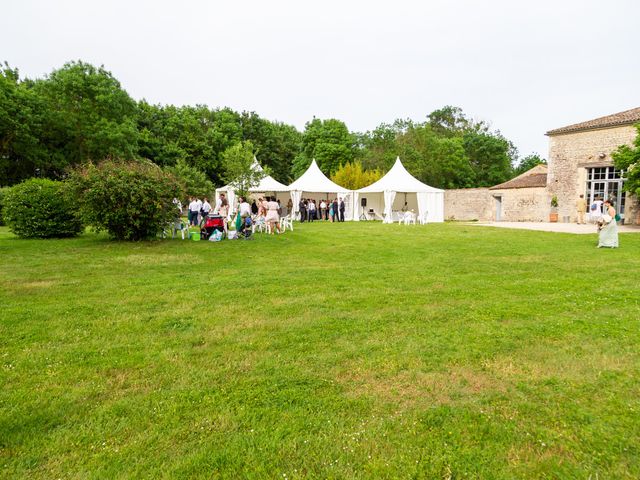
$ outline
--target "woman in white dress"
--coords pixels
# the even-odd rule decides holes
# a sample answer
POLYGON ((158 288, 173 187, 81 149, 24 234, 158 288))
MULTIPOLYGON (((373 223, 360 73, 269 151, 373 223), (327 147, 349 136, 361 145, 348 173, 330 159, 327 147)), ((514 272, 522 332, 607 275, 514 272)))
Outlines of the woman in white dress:
POLYGON ((599 223, 599 239, 598 248, 606 247, 607 248, 618 248, 618 231, 616 219, 616 210, 611 204, 611 200, 604 200, 604 212, 599 223))

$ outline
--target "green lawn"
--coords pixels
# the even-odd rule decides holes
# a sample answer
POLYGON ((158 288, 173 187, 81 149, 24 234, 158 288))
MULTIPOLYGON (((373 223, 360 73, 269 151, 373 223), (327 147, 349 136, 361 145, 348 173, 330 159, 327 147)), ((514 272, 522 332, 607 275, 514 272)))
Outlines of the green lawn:
POLYGON ((595 249, 596 237, 498 229, 452 224, 417 226, 345 223, 303 225, 287 235, 221 243, 176 241, 120 243, 89 233, 76 240, 22 241, 0 228, 0 478, 348 478, 640 478, 640 235, 620 235, 620 250, 595 249))

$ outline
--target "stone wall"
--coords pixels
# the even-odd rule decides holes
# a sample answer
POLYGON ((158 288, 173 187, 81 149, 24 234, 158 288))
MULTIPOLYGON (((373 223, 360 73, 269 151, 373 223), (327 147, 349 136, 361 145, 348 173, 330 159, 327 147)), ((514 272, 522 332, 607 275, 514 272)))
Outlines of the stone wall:
POLYGON ((555 135, 550 136, 548 180, 547 186, 550 195, 557 194, 559 206, 558 211, 560 219, 568 214, 573 222, 576 218, 575 203, 579 195, 584 192, 587 168, 614 165, 610 154, 623 144, 631 145, 637 134, 637 130, 631 125, 555 135))
POLYGON ((520 221, 537 222, 548 221, 550 208, 550 197, 545 187, 532 187, 528 188, 498 189, 490 190, 494 205, 497 201, 494 197, 501 197, 501 221, 506 221, 515 222, 520 221))
POLYGON ((445 220, 461 220, 468 221, 472 220, 487 221, 493 220, 494 214, 492 209, 493 199, 488 188, 470 188, 468 189, 459 189, 445 190, 444 197, 444 216, 445 220))

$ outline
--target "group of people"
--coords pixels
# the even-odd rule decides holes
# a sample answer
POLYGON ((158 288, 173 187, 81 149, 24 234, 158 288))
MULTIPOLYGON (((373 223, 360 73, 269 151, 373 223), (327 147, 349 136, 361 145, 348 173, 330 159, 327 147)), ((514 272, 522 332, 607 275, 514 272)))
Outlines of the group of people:
POLYGON ((282 233, 280 226, 280 216, 282 213, 282 208, 279 201, 275 197, 265 196, 264 198, 260 197, 257 202, 254 201, 251 208, 256 210, 255 217, 257 222, 263 221, 270 226, 269 231, 273 234, 278 233, 282 233))
MULTIPOLYGON (((601 196, 596 196, 593 202, 588 209, 589 215, 588 220, 596 224, 599 236, 597 248, 609 247, 607 248, 618 248, 618 231, 617 222, 620 218, 616 211, 613 201, 610 199, 603 200, 601 196)), ((576 202, 577 216, 577 224, 586 224, 585 217, 587 210, 587 204, 583 194, 581 194, 576 202)))
MULTIPOLYGON (((212 208, 206 197, 202 200, 196 197, 189 197, 188 214, 188 220, 190 225, 195 226, 199 226, 207 215, 211 212, 212 208)), ((229 204, 224 194, 221 194, 219 199, 216 202, 214 212, 224 217, 228 216, 229 208, 229 204)))
MULTIPOLYGON (((246 198, 242 197, 238 197, 238 208, 232 213, 236 213, 244 223, 247 218, 251 218, 253 222, 259 222, 263 221, 268 224, 272 233, 276 232, 281 234, 280 221, 280 217, 283 212, 283 208, 278 200, 274 197, 265 196, 258 199, 249 204, 246 198)), ((227 219, 230 212, 230 205, 224 193, 221 193, 215 204, 215 208, 211 206, 206 197, 202 200, 196 197, 189 197, 188 214, 188 221, 191 226, 201 226, 204 220, 211 211, 215 214, 227 219)), ((181 212, 182 206, 179 201, 174 200, 174 203, 181 212)), ((286 209, 291 212, 292 202, 290 199, 286 209)))
POLYGON ((341 198, 336 198, 332 200, 326 199, 321 199, 317 205, 314 199, 308 199, 302 198, 299 203, 300 217, 301 222, 307 221, 312 222, 315 220, 322 220, 334 222, 345 222, 345 201, 341 198))

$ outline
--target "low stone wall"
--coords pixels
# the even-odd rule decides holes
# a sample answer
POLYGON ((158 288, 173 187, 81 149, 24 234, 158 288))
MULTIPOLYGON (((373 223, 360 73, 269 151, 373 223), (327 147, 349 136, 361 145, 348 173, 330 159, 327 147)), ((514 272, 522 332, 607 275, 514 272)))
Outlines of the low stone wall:
MULTIPOLYGON (((537 222, 548 221, 550 210, 550 197, 545 187, 532 187, 528 188, 521 188, 498 190, 490 190, 492 197, 501 196, 502 200, 502 205, 501 220, 514 222, 518 221, 537 222)), ((562 217, 558 220, 562 221, 562 217)))
POLYGON ((468 189, 459 189, 445 190, 444 197, 444 216, 445 220, 459 220, 468 221, 472 220, 485 221, 492 221, 494 216, 493 207, 493 199, 488 188, 470 188, 468 189))
POLYGON ((626 196, 625 214, 624 223, 626 225, 640 225, 640 205, 636 197, 627 193, 626 196))

